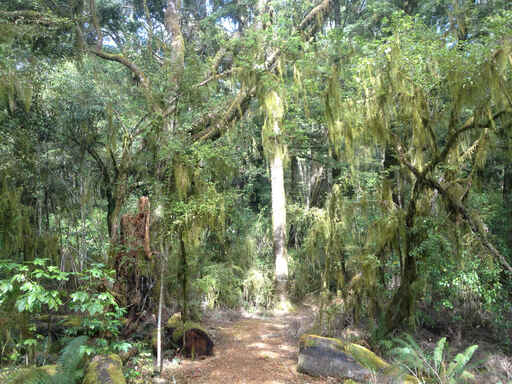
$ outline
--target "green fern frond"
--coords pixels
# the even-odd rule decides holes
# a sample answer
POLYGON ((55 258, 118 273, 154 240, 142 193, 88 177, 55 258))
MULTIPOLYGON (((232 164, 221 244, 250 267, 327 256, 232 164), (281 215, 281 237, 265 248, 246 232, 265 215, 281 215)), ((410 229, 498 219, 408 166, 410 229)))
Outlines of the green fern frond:
POLYGON ((433 357, 434 368, 437 372, 438 371, 443 361, 444 347, 445 349, 446 341, 446 337, 442 337, 438 342, 434 350, 433 357))
POLYGON ((58 359, 57 365, 55 374, 55 366, 39 367, 25 368, 15 369, 5 374, 0 375, 1 382, 5 384, 76 384, 83 376, 83 371, 82 366, 84 353, 81 348, 88 340, 88 336, 81 336, 73 339, 64 347, 58 359))
POLYGON ((83 375, 83 370, 81 366, 83 362, 84 352, 81 347, 86 344, 88 340, 88 336, 80 336, 71 340, 63 349, 57 362, 58 363, 57 374, 55 375, 53 384, 66 384, 76 383, 83 375))
POLYGON ((406 334, 404 339, 399 338, 395 338, 394 341, 398 344, 402 346, 402 348, 395 348, 394 353, 399 360, 406 361, 414 367, 417 368, 421 368, 426 360, 427 360, 420 346, 416 342, 411 335, 406 334))
POLYGON ((448 375, 456 379, 460 378, 464 370, 464 369, 470 360, 477 349, 479 345, 473 345, 468 347, 464 352, 457 354, 453 362, 449 366, 447 372, 448 375))

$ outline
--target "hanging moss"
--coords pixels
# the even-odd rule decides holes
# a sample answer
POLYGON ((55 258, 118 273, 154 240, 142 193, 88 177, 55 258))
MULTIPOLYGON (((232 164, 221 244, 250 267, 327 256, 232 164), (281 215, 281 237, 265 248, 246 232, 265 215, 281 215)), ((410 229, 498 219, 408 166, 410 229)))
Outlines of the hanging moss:
POLYGON ((174 161, 174 178, 176 189, 180 198, 181 199, 185 199, 188 195, 191 188, 191 182, 192 180, 190 171, 186 165, 179 159, 174 161))
POLYGON ((286 163, 287 159, 287 148, 283 140, 282 119, 283 119, 285 110, 282 98, 275 90, 272 90, 263 95, 263 106, 265 114, 265 121, 262 130, 262 142, 265 155, 268 160, 274 157, 283 159, 286 163))
POLYGON ((46 242, 35 235, 31 222, 32 212, 30 208, 23 205, 20 200, 21 195, 20 191, 10 188, 5 176, 2 181, 2 186, 0 190, 0 258, 10 258, 14 260, 29 260, 33 258, 35 250, 39 248, 44 252, 46 244, 53 246, 54 244, 49 238, 46 242), (41 241, 40 247, 36 247, 39 241, 41 241))

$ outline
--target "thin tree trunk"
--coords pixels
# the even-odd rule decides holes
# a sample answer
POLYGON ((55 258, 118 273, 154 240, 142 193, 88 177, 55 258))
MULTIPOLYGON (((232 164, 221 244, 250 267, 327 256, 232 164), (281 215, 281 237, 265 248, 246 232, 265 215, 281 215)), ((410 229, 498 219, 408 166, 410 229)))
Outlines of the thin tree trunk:
MULTIPOLYGON (((506 244, 509 250, 509 254, 512 254, 512 159, 509 159, 509 161, 505 163, 504 169, 503 190, 503 200, 505 215, 506 244)), ((507 138, 508 144, 509 153, 512 153, 512 136, 507 138)))
POLYGON ((168 249, 161 244, 161 248, 160 259, 161 263, 160 280, 160 292, 158 309, 157 338, 157 372, 161 374, 162 368, 162 312, 164 297, 164 271, 167 259, 168 249))
POLYGON ((183 230, 181 230, 179 234, 180 252, 180 268, 179 275, 180 273, 179 280, 181 281, 182 293, 182 318, 184 322, 189 320, 188 297, 188 267, 186 255, 186 251, 185 244, 183 238, 183 230))
POLYGON ((284 177, 283 156, 282 151, 277 150, 272 156, 270 165, 271 177, 272 211, 273 245, 275 260, 275 273, 277 284, 277 291, 279 296, 279 300, 283 303, 287 301, 286 286, 288 279, 288 259, 286 245, 286 199, 284 185, 284 177))
POLYGON ((80 175, 80 207, 81 227, 79 249, 79 271, 82 272, 84 267, 85 260, 87 255, 86 246, 86 198, 85 193, 86 195, 85 177, 82 175, 80 175))

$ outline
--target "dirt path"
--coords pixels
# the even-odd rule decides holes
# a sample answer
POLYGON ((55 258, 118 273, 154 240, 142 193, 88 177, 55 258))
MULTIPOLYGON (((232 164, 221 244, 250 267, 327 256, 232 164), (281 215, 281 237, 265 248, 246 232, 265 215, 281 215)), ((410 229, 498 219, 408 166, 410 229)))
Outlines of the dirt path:
POLYGON ((293 318, 287 317, 275 317, 277 318, 263 319, 245 318, 235 322, 215 324, 216 334, 215 356, 196 361, 184 360, 179 369, 172 373, 177 383, 242 384, 278 384, 335 383, 327 379, 315 378, 296 372, 297 354, 297 343, 290 335, 293 318))

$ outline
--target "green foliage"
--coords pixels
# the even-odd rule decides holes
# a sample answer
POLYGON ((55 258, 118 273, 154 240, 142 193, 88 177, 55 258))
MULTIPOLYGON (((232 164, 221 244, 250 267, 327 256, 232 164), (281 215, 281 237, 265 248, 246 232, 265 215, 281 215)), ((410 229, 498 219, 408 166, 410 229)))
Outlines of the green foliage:
POLYGON ((83 347, 88 342, 88 337, 84 336, 72 338, 62 350, 55 369, 53 372, 49 369, 41 368, 21 368, 16 370, 12 373, 7 373, 5 384, 72 384, 79 383, 84 375, 85 351, 83 347))
POLYGON ((256 266, 248 270, 245 278, 242 283, 243 287, 242 289, 243 297, 243 305, 250 309, 267 309, 273 304, 274 284, 272 270, 261 270, 256 266))
POLYGON ((218 263, 208 266, 203 269, 204 276, 198 280, 197 284, 204 296, 205 304, 211 309, 217 307, 238 308, 241 303, 241 286, 242 282, 241 277, 242 269, 234 265, 227 265, 218 263))
MULTIPOLYGON (((152 204, 151 245, 156 254, 160 240, 171 248, 166 279, 170 297, 182 297, 181 305, 220 307, 268 307, 272 293, 272 240, 269 172, 265 160, 279 154, 292 160, 285 170, 291 293, 299 299, 318 292, 332 333, 349 318, 376 321, 398 291, 408 302, 389 311, 408 309, 407 320, 423 325, 489 326, 502 335, 510 308, 510 279, 443 195, 413 175, 411 167, 437 183, 466 208, 495 247, 510 259, 510 217, 506 205, 504 168, 510 163, 511 66, 512 2, 504 0, 411 1, 381 0, 330 1, 329 9, 300 24, 319 1, 267 2, 268 11, 259 16, 256 2, 247 0, 206 2, 183 0, 178 10, 178 22, 185 44, 183 69, 173 68, 173 36, 164 26, 165 0, 138 0, 129 8, 120 0, 85 2, 6 0, 0 4, 0 169, 2 176, 0 204, 0 312, 2 360, 18 361, 23 352, 31 358, 44 344, 32 328, 34 317, 70 308, 75 316, 68 332, 98 336, 97 350, 127 347, 108 340, 117 337, 123 313, 110 291, 112 276, 97 260, 110 264, 106 250, 118 248, 118 222, 141 195, 149 196, 152 204), (95 12, 103 35, 102 57, 91 52, 101 40, 91 18, 95 12), (407 256, 414 260, 414 267, 405 270, 407 256), (15 12, 28 12, 18 19, 15 12)), ((149 276, 153 272, 151 263, 139 263, 149 276)))
MULTIPOLYGON (((38 347, 37 339, 41 339, 34 331, 29 331, 31 322, 36 320, 39 314, 50 313, 55 313, 63 309, 66 302, 66 308, 76 313, 76 317, 70 315, 63 320, 63 325, 67 333, 71 335, 80 335, 101 336, 96 339, 96 345, 88 347, 88 353, 108 351, 112 349, 127 349, 126 343, 110 343, 103 337, 114 338, 118 336, 122 317, 125 311, 119 307, 111 293, 101 290, 100 285, 109 282, 113 283, 112 271, 106 271, 103 265, 98 264, 81 273, 62 272, 56 267, 48 264, 48 259, 36 259, 32 262, 22 263, 5 262, 0 263, 0 272, 4 276, 0 281, 0 313, 18 313, 24 321, 9 323, 9 326, 20 331, 26 335, 25 341, 22 337, 12 348, 11 358, 15 359, 20 356, 19 351, 25 350, 31 346, 38 347), (80 290, 62 291, 62 285, 72 283, 73 278, 79 284, 80 290)), ((5 346, 9 345, 9 340, 5 340, 5 346)))
POLYGON ((466 370, 470 361, 478 346, 474 345, 467 348, 462 352, 457 354, 451 361, 447 356, 446 347, 446 338, 441 338, 437 343, 432 354, 423 350, 410 335, 406 334, 404 339, 398 338, 394 340, 398 346, 391 351, 395 357, 397 364, 403 374, 411 374, 423 383, 453 384, 465 382, 475 378, 472 374, 466 370))

